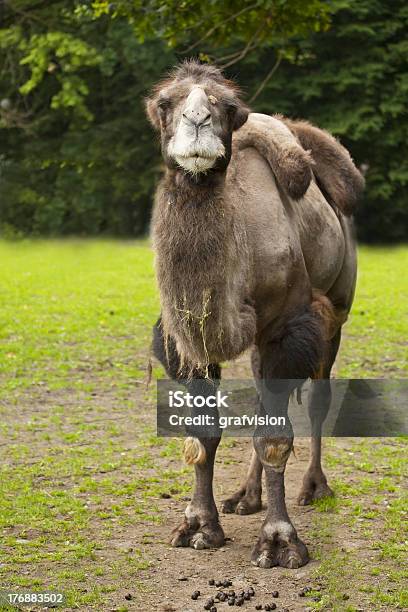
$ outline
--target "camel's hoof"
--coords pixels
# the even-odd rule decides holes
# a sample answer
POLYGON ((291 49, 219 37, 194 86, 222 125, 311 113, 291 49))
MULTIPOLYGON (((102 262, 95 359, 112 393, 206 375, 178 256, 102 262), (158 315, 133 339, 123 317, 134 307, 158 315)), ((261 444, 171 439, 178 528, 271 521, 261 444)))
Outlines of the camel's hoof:
POLYGON ((266 532, 271 535, 266 536, 264 529, 252 553, 252 564, 262 568, 270 568, 275 566, 279 566, 291 569, 296 569, 304 565, 309 561, 309 557, 307 549, 305 545, 297 536, 296 532, 292 526, 288 524, 288 528, 285 527, 282 534, 280 527, 283 523, 279 521, 276 529, 269 527, 266 532), (292 532, 288 532, 291 526, 292 532))
POLYGON ((193 548, 197 550, 201 550, 215 547, 210 540, 210 539, 207 535, 202 532, 197 532, 191 539, 190 544, 193 548))
POLYGON ((262 509, 262 503, 260 498, 256 498, 250 497, 245 496, 237 505, 235 510, 236 514, 243 515, 249 515, 257 512, 262 509))
POLYGON ((201 528, 199 527, 195 528, 190 526, 185 520, 180 526, 175 529, 172 533, 170 542, 172 547, 191 547, 198 550, 221 547, 225 542, 224 533, 219 523, 212 525, 207 524, 201 528))
POLYGON ((241 496, 236 495, 223 501, 221 507, 221 512, 226 513, 234 513, 241 515, 247 515, 255 513, 261 510, 262 506, 261 495, 256 493, 249 494, 245 494, 241 496))
POLYGON ((328 485, 326 481, 316 482, 314 481, 310 481, 303 485, 297 499, 297 504, 301 506, 309 505, 315 500, 321 499, 327 497, 333 497, 334 493, 328 485))
POLYGON ((220 508, 220 511, 225 514, 229 514, 234 513, 238 503, 238 500, 233 497, 222 501, 220 508))

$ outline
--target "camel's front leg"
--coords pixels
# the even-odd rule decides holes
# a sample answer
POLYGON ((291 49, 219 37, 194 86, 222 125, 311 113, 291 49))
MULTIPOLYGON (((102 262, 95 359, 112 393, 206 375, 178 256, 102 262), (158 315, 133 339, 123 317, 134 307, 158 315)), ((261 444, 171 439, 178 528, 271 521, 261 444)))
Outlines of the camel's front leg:
MULTIPOLYGON (((252 563, 260 567, 267 568, 278 566, 290 568, 297 568, 307 563, 309 559, 307 548, 299 538, 287 512, 285 497, 284 476, 287 460, 293 447, 293 437, 290 423, 288 421, 281 437, 275 437, 259 431, 255 434, 254 445, 257 455, 265 470, 265 477, 268 507, 266 517, 262 526, 260 536, 254 548, 252 555, 252 563)), ((287 416, 287 408, 282 410, 282 396, 277 401, 281 408, 277 410, 265 410, 266 414, 273 415, 287 416)), ((289 395, 283 401, 283 406, 288 403, 289 395)))
POLYGON ((190 546, 196 549, 200 549, 220 547, 224 544, 224 533, 219 521, 218 514, 213 495, 213 471, 216 452, 220 438, 187 438, 185 445, 185 456, 187 461, 194 460, 195 474, 195 487, 192 499, 186 509, 184 521, 173 531, 171 541, 172 546, 190 546))
MULTIPOLYGON (((171 542, 172 546, 190 546, 196 549, 215 548, 224 545, 224 537, 213 495, 213 479, 215 456, 221 437, 218 420, 219 416, 217 408, 191 408, 191 417, 206 415, 211 418, 212 422, 207 429, 193 427, 189 428, 190 436, 185 440, 184 449, 184 456, 186 463, 195 465, 195 486, 192 499, 186 509, 184 521, 172 533, 171 542), (206 433, 209 437, 202 437, 206 433)), ((207 397, 216 393, 217 383, 211 380, 198 377, 187 384, 187 388, 193 397, 207 397)))
POLYGON ((285 501, 284 472, 279 472, 274 468, 265 465, 265 475, 268 498, 268 512, 261 529, 261 533, 252 555, 252 563, 260 567, 269 568, 277 565, 291 569, 300 567, 307 563, 309 559, 307 548, 303 542, 298 538, 297 533, 288 515, 285 501))
MULTIPOLYGON (((207 431, 193 427, 189 429, 190 436, 186 440, 184 446, 184 458, 188 464, 193 464, 195 469, 195 486, 193 496, 185 512, 185 518, 181 525, 173 531, 171 542, 172 546, 190 546, 196 549, 200 549, 220 547, 224 544, 224 537, 213 495, 213 475, 216 452, 221 438, 218 420, 219 416, 217 408, 192 408, 191 416, 205 415, 211 418, 213 424, 208 426, 207 431), (203 437, 203 433, 207 433, 208 437, 203 437)), ((217 382, 199 377, 187 384, 187 388, 192 396, 207 397, 216 393, 217 382)))
MULTIPOLYGON (((192 408, 192 416, 203 414, 213 417, 214 423, 207 431, 193 428, 189 430, 190 436, 186 439, 184 447, 184 456, 187 463, 195 466, 195 487, 192 499, 185 512, 185 517, 180 526, 173 530, 171 540, 173 546, 191 546, 196 549, 202 549, 222 546, 224 542, 224 534, 219 522, 218 514, 214 499, 212 486, 215 455, 221 437, 218 422, 218 410, 214 408, 192 408)), ((155 355, 163 365, 168 375, 174 380, 186 385, 188 392, 195 396, 199 395, 206 396, 214 394, 221 376, 221 367, 217 364, 210 364, 206 373, 195 369, 191 370, 187 364, 182 366, 174 340, 168 337, 166 346, 164 341, 160 317, 153 329, 153 350, 155 355)))

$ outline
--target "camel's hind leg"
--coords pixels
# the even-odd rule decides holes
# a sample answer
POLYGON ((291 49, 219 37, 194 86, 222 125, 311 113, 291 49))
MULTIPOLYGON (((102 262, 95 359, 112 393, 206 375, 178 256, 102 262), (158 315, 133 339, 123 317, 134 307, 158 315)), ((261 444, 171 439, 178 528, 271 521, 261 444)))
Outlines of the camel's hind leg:
POLYGON ((248 515, 259 511, 262 507, 262 490, 261 486, 263 467, 254 449, 253 451, 247 475, 244 482, 236 493, 222 502, 221 509, 222 513, 236 513, 242 515, 248 515))
POLYGON ((309 559, 307 548, 298 536, 295 528, 289 517, 285 499, 284 475, 287 461, 293 446, 293 430, 288 414, 288 404, 291 393, 305 380, 313 376, 318 370, 324 354, 324 339, 321 319, 310 305, 303 305, 291 314, 279 327, 275 326, 271 332, 265 331, 259 347, 262 381, 260 385, 260 397, 259 414, 266 417, 264 426, 258 425, 254 435, 254 446, 259 459, 264 466, 268 507, 265 519, 262 525, 259 538, 253 550, 252 563, 263 568, 269 568, 277 565, 293 569, 304 565, 309 559), (275 428, 272 423, 279 423, 275 428))
POLYGON ((331 400, 330 375, 339 347, 341 335, 341 330, 340 328, 330 342, 330 346, 322 372, 322 376, 316 379, 317 382, 312 382, 312 387, 308 410, 311 423, 311 452, 309 465, 303 479, 303 483, 297 500, 299 505, 308 505, 314 500, 334 495, 332 491, 328 485, 327 480, 322 468, 321 459, 322 426, 330 407, 331 400))

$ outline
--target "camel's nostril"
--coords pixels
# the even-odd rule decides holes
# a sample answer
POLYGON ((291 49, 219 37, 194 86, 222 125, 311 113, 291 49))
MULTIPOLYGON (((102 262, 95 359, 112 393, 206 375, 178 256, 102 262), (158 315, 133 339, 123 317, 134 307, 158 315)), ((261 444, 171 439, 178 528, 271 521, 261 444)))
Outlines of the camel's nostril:
POLYGON ((188 109, 188 110, 182 113, 182 118, 189 123, 193 124, 197 128, 203 125, 208 125, 211 118, 211 113, 192 109, 188 109))

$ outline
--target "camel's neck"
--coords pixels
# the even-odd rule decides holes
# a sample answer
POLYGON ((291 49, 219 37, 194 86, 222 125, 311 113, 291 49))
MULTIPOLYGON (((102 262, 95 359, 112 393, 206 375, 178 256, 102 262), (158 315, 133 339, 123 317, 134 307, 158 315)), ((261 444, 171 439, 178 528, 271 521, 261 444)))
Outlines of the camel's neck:
POLYGON ((204 363, 211 359, 230 358, 232 354, 238 354, 247 335, 241 333, 241 313, 245 307, 247 273, 245 232, 236 216, 236 211, 225 191, 224 175, 218 175, 197 181, 169 172, 159 186, 152 225, 154 245, 156 252, 156 267, 161 299, 163 325, 166 332, 176 338, 178 349, 183 356, 195 363, 204 363))
POLYGON ((225 259, 231 239, 232 211, 224 197, 225 175, 217 174, 200 177, 189 177, 178 172, 168 171, 159 186, 153 220, 153 233, 159 268, 167 271, 166 277, 182 282, 182 286, 190 283, 190 279, 195 275, 198 284, 202 281, 209 285, 211 268, 217 261, 217 270, 222 263, 221 259, 225 259))
POLYGON ((225 182, 225 172, 216 171, 205 174, 203 173, 196 175, 189 175, 179 171, 167 170, 163 183, 163 187, 166 191, 171 200, 176 206, 180 206, 184 209, 189 206, 197 208, 211 204, 214 198, 219 198, 222 194, 225 182))

